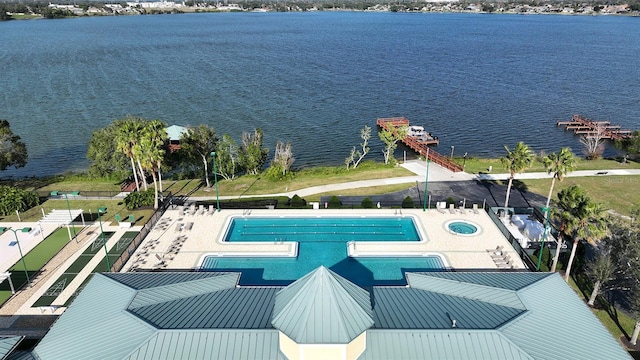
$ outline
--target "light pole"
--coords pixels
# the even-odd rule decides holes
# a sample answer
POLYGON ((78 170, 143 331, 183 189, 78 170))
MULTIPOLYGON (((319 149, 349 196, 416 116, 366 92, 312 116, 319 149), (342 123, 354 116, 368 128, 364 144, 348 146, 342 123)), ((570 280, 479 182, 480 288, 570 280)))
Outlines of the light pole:
POLYGON ((427 206, 428 190, 428 177, 430 160, 429 157, 429 149, 431 148, 427 148, 426 163, 426 167, 425 186, 424 193, 423 198, 424 196, 423 207, 423 211, 426 211, 427 206))
POLYGON ((463 156, 463 169, 465 168, 466 164, 466 159, 468 154, 466 151, 463 156))
POLYGON ((450 159, 453 160, 454 151, 454 147, 452 144, 451 148, 451 152, 450 159))
POLYGON ((216 159, 216 155, 215 151, 210 153, 213 159, 213 164, 214 180, 216 191, 216 208, 219 213, 220 209, 219 198, 218 185, 217 178, 216 159))
POLYGON ((32 285, 29 277, 27 268, 23 253, 22 252, 19 239, 18 240, 17 232, 20 231, 24 233, 27 233, 31 231, 31 228, 27 227, 19 229, 13 229, 9 228, 6 230, 11 230, 14 234, 16 242, 17 243, 22 262, 29 287, 32 287, 32 285))
POLYGON ((101 216, 102 213, 106 212, 107 208, 106 207, 102 207, 97 210, 98 214, 98 218, 100 226, 101 233, 101 237, 102 239, 106 257, 107 271, 107 272, 111 272, 111 268, 108 251, 106 244, 106 242, 103 229, 102 227, 101 216))

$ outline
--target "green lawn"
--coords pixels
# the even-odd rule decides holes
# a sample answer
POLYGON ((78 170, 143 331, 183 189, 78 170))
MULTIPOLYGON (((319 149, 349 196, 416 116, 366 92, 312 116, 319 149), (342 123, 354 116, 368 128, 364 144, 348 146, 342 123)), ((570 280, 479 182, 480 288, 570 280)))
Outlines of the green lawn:
MULTIPOLYGON (((607 209, 611 209, 623 215, 629 215, 632 206, 640 204, 640 191, 636 190, 640 188, 640 176, 635 175, 631 176, 603 176, 566 178, 561 182, 556 181, 552 200, 557 200, 557 193, 563 189, 575 184, 579 185, 585 189, 590 197, 596 201, 602 203, 607 209)), ((551 179, 532 179, 530 180, 520 180, 526 187, 527 191, 529 191, 540 194, 546 197, 551 183, 551 179)))
MULTIPOLYGON (((119 214, 123 219, 130 214, 134 215, 135 222, 139 224, 144 224, 153 213, 153 209, 146 209, 130 211, 126 209, 124 203, 118 200, 98 199, 77 200, 69 199, 69 207, 72 209, 83 209, 86 220, 90 213, 95 216, 98 208, 107 207, 107 213, 102 216, 103 222, 111 222, 115 221, 115 215, 119 214)), ((67 202, 63 199, 47 200, 43 203, 27 211, 20 214, 21 220, 27 222, 34 222, 42 219, 42 209, 47 213, 54 209, 63 210, 68 209, 67 202)), ((14 214, 0 217, 0 220, 8 222, 18 221, 17 215, 14 214)))
MULTIPOLYGON (((52 233, 24 256, 24 260, 30 278, 40 271, 41 268, 67 244, 69 240, 68 233, 66 228, 61 228, 52 233)), ((16 290, 23 286, 27 283, 24 266, 21 260, 13 266, 9 270, 12 274, 12 280, 16 290)), ((10 286, 7 280, 0 284, 0 304, 3 304, 11 295, 10 286)))
MULTIPOLYGON (((589 160, 578 158, 577 163, 576 170, 605 170, 626 168, 635 169, 640 169, 640 163, 632 161, 627 162, 629 163, 623 164, 616 160, 609 159, 589 160)), ((475 174, 488 172, 489 165, 492 167, 492 173, 505 173, 506 170, 498 158, 467 158, 465 168, 465 172, 475 174)), ((543 163, 537 159, 533 162, 533 166, 527 169, 526 172, 546 172, 543 163)), ((462 158, 454 159, 461 164, 464 162, 462 158)))
MULTIPOLYGON (((380 164, 366 162, 354 170, 346 170, 346 167, 319 167, 298 171, 291 180, 280 181, 267 179, 263 176, 244 176, 231 180, 218 179, 218 190, 220 195, 230 196, 267 194, 294 191, 299 189, 328 184, 373 179, 408 176, 413 176, 413 173, 401 167, 387 166, 380 164)), ((213 178, 210 178, 212 189, 207 189, 203 181, 195 180, 163 181, 163 189, 178 195, 201 196, 215 196, 215 189, 213 185, 213 178)))

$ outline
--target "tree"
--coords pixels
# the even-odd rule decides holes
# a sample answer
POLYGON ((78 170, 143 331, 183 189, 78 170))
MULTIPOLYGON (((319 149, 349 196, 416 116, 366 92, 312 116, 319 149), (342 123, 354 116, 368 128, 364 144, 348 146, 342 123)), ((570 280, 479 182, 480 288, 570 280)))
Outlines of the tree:
POLYGON ((292 149, 291 143, 284 143, 278 140, 274 153, 274 157, 272 161, 271 167, 275 169, 280 172, 282 176, 285 176, 288 171, 290 171, 291 166, 295 160, 292 149))
POLYGON ((620 141, 616 142, 616 146, 619 148, 635 157, 640 156, 640 131, 636 130, 631 135, 631 136, 620 141))
POLYGON ((217 168, 217 173, 227 180, 232 180, 234 179, 239 167, 238 160, 238 147, 233 139, 227 134, 223 134, 221 142, 217 146, 216 154, 217 168))
POLYGON ((0 120, 0 171, 5 171, 8 167, 13 166, 16 168, 25 167, 28 157, 26 145, 22 142, 20 137, 11 131, 9 122, 5 120, 0 120))
MULTIPOLYGON (((126 155, 130 160, 137 191, 140 191, 138 176, 138 170, 136 169, 135 156, 136 155, 135 150, 139 140, 139 135, 143 128, 144 124, 144 120, 140 118, 132 116, 128 116, 122 119, 114 121, 114 123, 120 123, 119 130, 115 140, 118 151, 126 155)), ((140 174, 144 179, 144 174, 140 174)))
POLYGON ((587 276, 594 282, 593 290, 589 298, 588 305, 593 307, 596 298, 602 291, 606 289, 608 283, 613 280, 614 275, 616 271, 616 265, 613 260, 609 249, 600 249, 592 259, 587 263, 586 272, 587 276))
POLYGON ((605 236, 607 232, 606 219, 605 211, 601 204, 595 203, 591 199, 581 187, 577 185, 573 185, 558 192, 558 207, 554 212, 554 217, 560 224, 560 228, 558 240, 558 248, 555 255, 551 271, 555 271, 563 239, 565 235, 571 235, 574 240, 564 278, 568 281, 578 245, 581 239, 593 244, 605 236))
POLYGON ((0 185, 0 216, 4 216, 12 214, 15 214, 15 211, 25 211, 37 205, 39 201, 39 199, 36 193, 9 186, 0 185))
POLYGON ((180 152, 191 158, 196 158, 203 163, 204 176, 207 188, 211 187, 209 176, 208 166, 211 152, 216 151, 218 144, 218 139, 216 135, 215 129, 206 125, 199 125, 198 127, 188 128, 187 132, 182 135, 181 140, 181 147, 180 152))
POLYGON ((590 160, 599 159, 604 151, 604 137, 606 132, 605 125, 600 124, 595 127, 593 131, 588 134, 581 137, 580 141, 583 145, 583 151, 585 155, 586 159, 590 160))
POLYGON ((262 170, 267 158, 269 150, 263 147, 263 132, 259 129, 255 129, 253 135, 247 132, 242 133, 242 144, 239 151, 239 162, 247 174, 257 175, 262 170))
POLYGON ((90 160, 90 164, 88 172, 89 176, 96 177, 109 177, 116 178, 120 180, 127 177, 128 167, 128 160, 126 156, 123 152, 119 151, 117 145, 114 141, 117 137, 120 130, 120 120, 116 120, 111 124, 104 128, 93 131, 89 142, 86 157, 90 160))
POLYGON ((138 151, 139 155, 138 160, 141 168, 151 173, 154 185, 154 209, 158 209, 158 182, 156 174, 159 173, 159 165, 161 163, 165 153, 165 150, 154 141, 154 139, 148 135, 143 137, 138 145, 138 151))
POLYGON ((390 158, 394 158, 394 152, 397 147, 397 143, 406 137, 408 129, 409 128, 405 126, 395 128, 395 131, 390 131, 386 129, 382 129, 378 134, 381 141, 385 144, 385 148, 383 149, 384 163, 388 164, 390 158))
POLYGON ((574 155, 568 147, 564 147, 559 153, 553 153, 543 158, 543 163, 548 174, 553 174, 552 180, 546 203, 546 207, 549 207, 556 179, 562 183, 564 176, 576 169, 576 160, 574 155))
POLYGON ((350 156, 345 159, 345 162, 347 166, 347 169, 349 169, 351 163, 353 163, 353 169, 355 169, 366 155, 369 153, 370 149, 368 146, 368 142, 371 136, 371 127, 365 125, 360 131, 360 137, 362 141, 360 145, 361 150, 356 150, 355 146, 352 148, 350 156), (355 160, 356 156, 359 159, 355 160))
POLYGON ((166 149, 168 149, 168 135, 166 131, 166 123, 156 119, 148 122, 145 126, 143 132, 144 136, 150 140, 155 153, 158 153, 152 157, 156 161, 155 170, 158 176, 159 191, 163 192, 161 171, 162 169, 162 164, 165 159, 166 149))
POLYGON ((505 203, 504 207, 508 207, 509 198, 513 180, 516 173, 521 173, 527 168, 531 166, 534 158, 534 154, 524 142, 518 142, 512 152, 505 144, 505 149, 508 155, 500 159, 505 168, 510 172, 510 175, 507 188, 505 203))

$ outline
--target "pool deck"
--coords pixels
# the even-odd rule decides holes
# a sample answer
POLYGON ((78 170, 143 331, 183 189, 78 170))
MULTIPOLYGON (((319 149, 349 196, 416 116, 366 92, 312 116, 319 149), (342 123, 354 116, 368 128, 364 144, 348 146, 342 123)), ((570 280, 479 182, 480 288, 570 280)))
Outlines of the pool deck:
POLYGON ((454 269, 501 269, 488 250, 499 246, 504 247, 500 256, 511 256, 507 268, 524 269, 526 268, 517 254, 487 214, 481 210, 476 214, 470 209, 441 212, 435 209, 424 211, 417 209, 290 210, 224 210, 216 212, 168 209, 121 271, 164 269, 196 269, 206 255, 229 256, 295 256, 297 252, 297 244, 293 242, 274 241, 273 243, 229 243, 221 240, 231 217, 328 216, 372 216, 411 217, 415 219, 422 241, 416 242, 357 242, 349 246, 350 255, 358 256, 414 256, 439 255, 447 266, 454 269), (480 231, 473 235, 458 235, 451 232, 445 225, 452 220, 468 221, 479 227, 480 231))

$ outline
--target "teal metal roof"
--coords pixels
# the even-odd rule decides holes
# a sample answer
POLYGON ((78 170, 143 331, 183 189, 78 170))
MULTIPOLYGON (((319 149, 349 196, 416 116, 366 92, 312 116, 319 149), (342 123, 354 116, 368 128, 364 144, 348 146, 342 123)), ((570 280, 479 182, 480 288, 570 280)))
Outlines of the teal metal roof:
POLYGON ((141 307, 129 310, 134 314, 150 324, 160 329, 273 329, 270 321, 276 293, 282 288, 278 287, 269 287, 267 288, 243 288, 222 290, 141 307))
POLYGON ((513 290, 484 285, 480 285, 476 283, 471 283, 440 277, 435 277, 422 274, 415 274, 407 273, 406 275, 409 286, 414 289, 421 289, 448 295, 456 296, 471 299, 524 310, 525 308, 515 290, 513 290))
POLYGON ((496 273, 430 273, 407 275, 411 287, 373 287, 371 294, 322 266, 287 287, 235 287, 236 274, 194 273, 160 273, 96 274, 31 354, 40 360, 77 359, 285 359, 278 349, 278 329, 300 344, 325 343, 347 343, 366 330, 367 347, 360 359, 408 360, 413 359, 598 359, 616 360, 631 358, 558 274, 496 273), (579 334, 557 344, 549 341, 557 334, 579 334))
MULTIPOLYGON (((131 288, 135 290, 145 289, 168 285, 181 283, 189 281, 227 275, 230 273, 220 272, 147 272, 138 272, 136 273, 103 273, 103 275, 131 288)), ((237 273, 232 273, 237 275, 237 273)))
POLYGON ((185 127, 184 127, 176 125, 171 125, 165 129, 167 133, 169 140, 174 141, 179 141, 183 133, 185 133, 189 130, 185 127))
POLYGON ((173 359, 177 360, 192 359, 218 359, 251 360, 261 359, 268 360, 286 360, 285 356, 279 351, 278 340, 278 332, 274 330, 245 331, 237 330, 235 331, 160 331, 124 359, 131 360, 142 360, 173 359))
POLYGON ((396 287, 375 287, 373 290, 375 329, 454 329, 453 323, 455 319, 455 329, 495 329, 523 313, 524 310, 466 298, 417 289, 396 287))
POLYGON ((536 282, 550 275, 550 273, 518 272, 433 272, 429 273, 419 273, 424 275, 475 284, 510 290, 519 290, 536 282))
POLYGON ((22 336, 12 336, 8 337, 0 337, 0 359, 5 359, 15 348, 20 342, 23 338, 22 336))
MULTIPOLYGON (((427 359, 440 360, 529 360, 535 359, 497 331, 492 330, 488 331, 467 330, 463 331, 444 331, 422 330, 404 331, 382 330, 367 330, 366 350, 357 360, 423 360, 427 359)), ((578 359, 572 357, 555 359, 578 359)), ((538 341, 531 342, 541 345, 538 341)))
POLYGON ((276 328, 295 341, 300 344, 324 344, 347 343, 351 341, 373 325, 373 317, 369 293, 328 269, 322 266, 283 289, 276 296, 272 324, 276 328))
POLYGON ((630 356, 611 335, 586 305, 565 282, 558 273, 554 273, 530 287, 519 291, 519 295, 529 311, 526 315, 513 322, 506 324, 500 330, 508 338, 536 359, 591 359, 595 360, 630 359, 630 356), (555 334, 572 334, 566 341, 552 342, 546 341, 551 328, 555 334), (532 337, 539 340, 532 342, 532 337), (541 347, 541 342, 546 345, 541 347))
POLYGON ((14 351, 5 359, 8 360, 40 360, 35 358, 31 351, 14 351))
POLYGON ((234 288, 237 284, 240 274, 238 273, 228 273, 223 275, 206 277, 192 280, 186 280, 183 282, 170 284, 139 290, 136 294, 129 307, 130 309, 162 303, 169 302, 178 302, 173 300, 178 300, 194 296, 211 293, 213 291, 234 288))
POLYGON ((33 351, 40 359, 122 359, 152 335, 156 329, 137 319, 125 310, 135 294, 135 290, 117 282, 102 274, 95 274, 71 305, 58 319, 54 325, 33 351))

